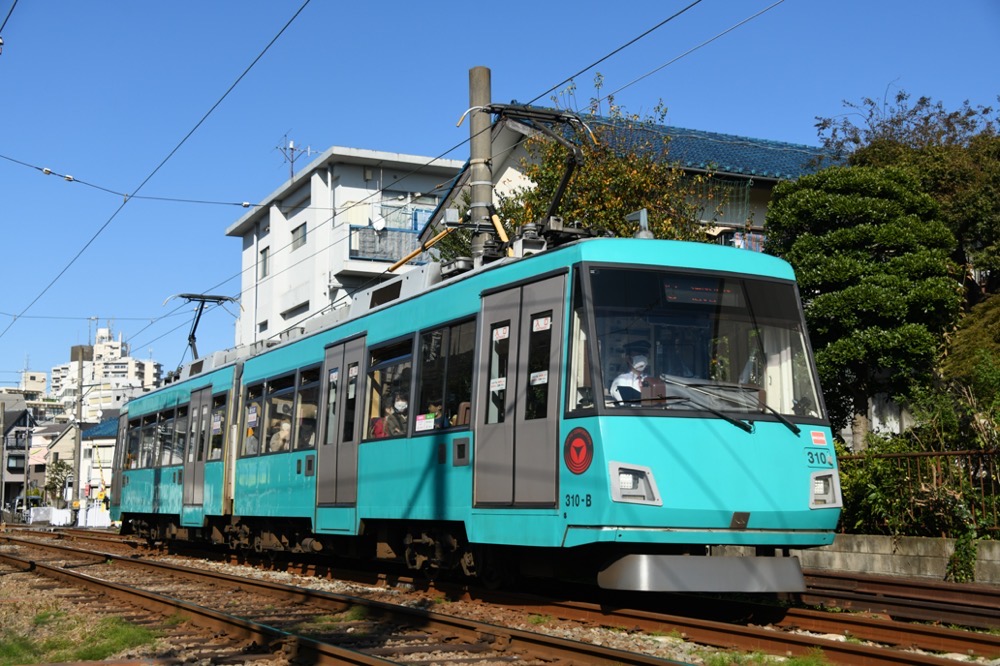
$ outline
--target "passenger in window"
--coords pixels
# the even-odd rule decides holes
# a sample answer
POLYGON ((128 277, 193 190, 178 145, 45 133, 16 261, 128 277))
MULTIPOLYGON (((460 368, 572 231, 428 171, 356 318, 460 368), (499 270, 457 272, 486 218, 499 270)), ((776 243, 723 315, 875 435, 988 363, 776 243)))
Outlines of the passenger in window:
POLYGON ((279 430, 273 434, 269 443, 269 450, 272 452, 283 451, 287 451, 289 446, 291 427, 291 422, 285 421, 280 424, 279 430))
POLYGON ((387 437, 386 428, 386 419, 392 414, 393 410, 392 406, 386 405, 383 410, 384 414, 382 417, 375 417, 371 419, 369 430, 370 438, 377 439, 387 437))
POLYGON ((247 429, 247 436, 244 442, 244 456, 252 456, 257 455, 259 448, 259 444, 258 439, 253 428, 251 427, 247 429))
POLYGON ((407 416, 408 402, 405 395, 398 393, 394 395, 391 403, 392 407, 392 412, 385 417, 385 436, 390 437, 404 436, 407 431, 407 416))
POLYGON ((428 401, 428 406, 427 415, 433 415, 433 429, 439 429, 445 426, 445 422, 443 411, 443 401, 439 398, 435 398, 428 401))
POLYGON ((298 440, 297 449, 314 448, 315 438, 316 420, 312 418, 307 418, 302 420, 298 428, 298 440))

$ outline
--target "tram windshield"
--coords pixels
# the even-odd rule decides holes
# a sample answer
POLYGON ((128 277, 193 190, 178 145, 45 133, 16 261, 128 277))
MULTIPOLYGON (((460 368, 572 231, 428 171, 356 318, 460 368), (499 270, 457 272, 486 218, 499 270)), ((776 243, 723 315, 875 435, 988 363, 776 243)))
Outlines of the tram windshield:
POLYGON ((579 289, 574 315, 574 350, 571 356, 571 395, 576 395, 589 406, 603 391, 603 404, 610 408, 707 411, 724 417, 769 413, 794 428, 784 416, 822 418, 814 365, 805 338, 805 330, 793 283, 728 276, 682 273, 661 270, 591 267, 589 271, 592 300, 592 327, 587 331, 579 289), (603 388, 593 391, 584 375, 594 377, 586 368, 595 365, 603 388), (587 344, 588 332, 596 338, 596 347, 587 344), (593 364, 587 358, 594 349, 599 357, 593 364))

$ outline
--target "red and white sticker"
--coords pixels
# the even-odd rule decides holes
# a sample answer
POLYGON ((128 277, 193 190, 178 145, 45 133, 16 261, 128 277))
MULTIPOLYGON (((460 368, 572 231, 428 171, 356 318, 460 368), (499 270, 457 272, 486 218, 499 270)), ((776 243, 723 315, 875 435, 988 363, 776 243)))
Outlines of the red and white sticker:
POLYGON ((823 431, 811 431, 812 444, 816 446, 828 446, 826 435, 823 431))

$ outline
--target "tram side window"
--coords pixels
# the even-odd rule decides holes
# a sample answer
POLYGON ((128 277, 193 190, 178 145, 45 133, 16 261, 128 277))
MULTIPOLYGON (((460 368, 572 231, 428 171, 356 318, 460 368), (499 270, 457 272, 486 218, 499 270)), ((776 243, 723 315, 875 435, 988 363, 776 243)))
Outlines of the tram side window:
POLYGON ((324 446, 334 443, 334 434, 336 430, 336 410, 338 395, 337 388, 340 371, 339 367, 329 368, 327 379, 327 393, 326 416, 324 436, 322 441, 324 446))
POLYGON ((135 469, 139 467, 139 456, 141 433, 141 422, 137 419, 129 423, 127 450, 125 462, 125 469, 135 469))
POLYGON ((191 410, 189 421, 188 444, 186 454, 186 463, 191 463, 195 462, 198 452, 198 433, 199 415, 196 407, 191 410))
POLYGON ((552 320, 552 310, 545 312, 531 315, 531 330, 528 343, 528 362, 527 385, 525 389, 526 400, 525 405, 525 420, 546 418, 550 383, 549 373, 550 361, 552 350, 551 338, 552 320))
POLYGON ((567 393, 568 409, 571 412, 582 410, 592 410, 594 406, 594 394, 593 390, 590 353, 585 320, 585 311, 581 283, 581 273, 577 271, 574 289, 574 304, 571 322, 569 369, 569 385, 567 393))
POLYGON ((407 436, 408 428, 409 401, 412 369, 412 341, 408 341, 371 350, 371 369, 368 374, 369 420, 366 436, 370 439, 407 436))
POLYGON ((260 440, 263 421, 263 394, 264 386, 262 382, 248 387, 245 402, 243 420, 243 436, 241 450, 241 456, 256 456, 260 450, 260 440))
POLYGON ((168 464, 173 465, 183 464, 185 447, 187 441, 188 425, 188 417, 189 405, 183 405, 177 408, 176 417, 173 425, 175 434, 173 440, 174 444, 168 464))
MULTIPOLYGON (((348 366, 347 384, 345 388, 347 392, 344 413, 344 424, 342 442, 353 442, 355 416, 358 393, 357 389, 359 368, 357 363, 353 363, 348 366)), ((336 416, 336 408, 338 397, 338 385, 340 381, 340 368, 331 368, 327 378, 328 385, 325 432, 323 440, 324 445, 334 444, 337 423, 336 416)))
POLYGON ((187 460, 189 463, 197 461, 201 462, 205 460, 205 446, 208 438, 209 416, 208 403, 202 403, 200 412, 191 414, 191 427, 189 431, 187 460))
POLYGON ((318 367, 304 369, 300 372, 296 408, 296 420, 295 424, 296 440, 296 449, 304 449, 315 448, 318 408, 320 368, 318 367))
POLYGON ((445 408, 449 425, 458 426, 467 426, 470 422, 471 399, 474 370, 474 355, 476 336, 476 321, 469 321, 451 327, 448 357, 448 370, 446 379, 445 408))
POLYGON ((172 453, 174 449, 174 439, 175 435, 174 422, 175 418, 174 409, 169 411, 160 413, 157 428, 157 435, 159 442, 159 457, 158 466, 164 466, 169 465, 172 453))
POLYGON ((141 468, 149 468, 155 466, 157 458, 156 454, 157 432, 157 416, 154 414, 143 418, 142 423, 139 458, 139 462, 138 466, 141 468))
POLYGON ((489 368, 486 379, 488 383, 486 393, 488 397, 486 408, 485 423, 490 424, 496 424, 505 422, 506 410, 507 369, 510 349, 510 321, 493 324, 490 337, 489 368))
POLYGON ((419 378, 417 405, 419 409, 415 418, 415 432, 465 425, 469 423, 475 337, 475 321, 460 324, 427 332, 420 337, 419 378))
POLYGON ((267 441, 265 453, 290 451, 292 439, 292 420, 295 390, 295 375, 290 375, 285 377, 270 380, 267 385, 268 392, 266 397, 267 441))
POLYGON ((349 442, 354 441, 355 425, 356 417, 358 414, 358 403, 360 395, 359 384, 359 380, 360 364, 356 362, 349 364, 348 369, 345 406, 343 425, 342 442, 349 442))
POLYGON ((226 423, 226 394, 220 394, 213 397, 210 425, 209 451, 208 460, 217 460, 221 459, 225 439, 226 423))

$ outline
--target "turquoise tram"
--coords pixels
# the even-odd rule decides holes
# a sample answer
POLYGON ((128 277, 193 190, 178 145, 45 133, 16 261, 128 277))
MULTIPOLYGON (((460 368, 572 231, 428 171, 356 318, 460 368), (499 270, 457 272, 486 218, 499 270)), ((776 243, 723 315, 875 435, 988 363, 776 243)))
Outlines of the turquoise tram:
POLYGON ((311 321, 276 343, 219 352, 184 367, 177 381, 129 402, 120 420, 111 505, 123 531, 155 539, 198 539, 242 550, 308 552, 394 561, 431 575, 449 569, 497 583, 516 575, 559 575, 595 581, 605 588, 657 591, 795 591, 803 586, 797 559, 788 551, 832 543, 841 505, 837 463, 792 269, 782 260, 754 252, 707 244, 639 239, 586 238, 453 273, 430 263, 356 295, 350 307, 311 321))

